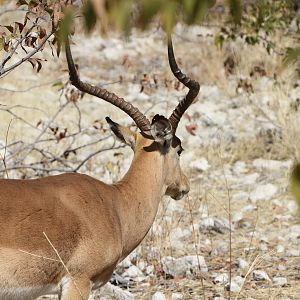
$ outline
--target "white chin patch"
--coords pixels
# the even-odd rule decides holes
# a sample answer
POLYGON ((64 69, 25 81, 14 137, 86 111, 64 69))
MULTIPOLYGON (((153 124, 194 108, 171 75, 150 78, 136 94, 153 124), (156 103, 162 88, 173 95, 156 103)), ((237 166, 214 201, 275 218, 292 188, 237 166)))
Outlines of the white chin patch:
POLYGON ((154 125, 151 129, 151 134, 154 138, 156 142, 160 143, 164 143, 164 142, 172 139, 173 138, 173 134, 171 130, 165 131, 159 131, 154 125))

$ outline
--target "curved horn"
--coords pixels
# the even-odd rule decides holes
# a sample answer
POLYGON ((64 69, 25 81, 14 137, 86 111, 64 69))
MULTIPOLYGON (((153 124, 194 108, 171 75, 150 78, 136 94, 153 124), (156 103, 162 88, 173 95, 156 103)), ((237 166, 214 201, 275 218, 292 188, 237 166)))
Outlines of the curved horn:
POLYGON ((66 56, 68 65, 70 80, 73 85, 80 90, 89 94, 93 95, 106 101, 116 106, 126 113, 131 117, 138 127, 142 132, 146 132, 150 131, 151 126, 149 120, 139 110, 139 109, 113 93, 106 90, 106 89, 95 86, 85 82, 82 82, 79 77, 73 60, 70 48, 69 40, 67 37, 65 43, 66 56))
POLYGON ((179 103, 174 110, 169 118, 169 120, 172 126, 173 132, 175 133, 179 122, 182 116, 198 94, 200 89, 200 85, 197 81, 193 80, 181 72, 181 71, 178 67, 174 54, 172 42, 171 37, 169 37, 168 42, 168 52, 169 64, 173 74, 179 81, 189 88, 189 92, 179 103))

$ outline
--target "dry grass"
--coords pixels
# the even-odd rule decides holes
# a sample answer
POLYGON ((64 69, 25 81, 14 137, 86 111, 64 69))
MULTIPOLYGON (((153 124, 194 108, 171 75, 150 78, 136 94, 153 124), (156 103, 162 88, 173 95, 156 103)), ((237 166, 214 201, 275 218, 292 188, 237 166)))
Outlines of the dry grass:
MULTIPOLYGON (((246 278, 243 288, 239 295, 232 293, 231 298, 244 299, 298 299, 300 294, 299 279, 299 257, 286 257, 281 253, 274 251, 278 243, 278 234, 285 236, 290 226, 300 221, 294 214, 287 220, 276 220, 275 215, 287 215, 286 207, 272 201, 258 204, 257 209, 244 213, 243 223, 232 232, 232 264, 229 259, 229 233, 219 234, 212 232, 201 233, 193 226, 200 222, 204 212, 211 216, 228 218, 228 213, 233 214, 240 211, 250 203, 247 196, 237 202, 230 197, 239 191, 232 187, 232 182, 226 182, 223 175, 223 167, 227 164, 231 165, 238 161, 246 162, 248 170, 245 175, 255 172, 251 163, 255 158, 300 160, 300 123, 298 103, 294 94, 300 91, 293 88, 295 81, 294 69, 281 70, 281 57, 267 54, 261 46, 247 46, 239 41, 226 46, 222 51, 216 48, 212 37, 198 37, 190 33, 196 28, 184 29, 177 27, 176 32, 176 55, 181 58, 182 69, 189 71, 203 85, 216 85, 228 100, 241 96, 249 113, 245 122, 261 118, 274 124, 272 131, 261 129, 261 124, 257 122, 256 131, 251 135, 245 135, 242 127, 240 136, 234 141, 221 140, 224 132, 220 131, 221 142, 217 145, 210 144, 195 150, 195 157, 206 157, 211 167, 207 172, 202 173, 192 170, 188 171, 192 183, 190 197, 180 204, 182 209, 170 212, 168 208, 169 199, 164 199, 155 222, 161 229, 160 235, 152 229, 140 247, 138 259, 146 261, 155 267, 154 276, 145 288, 142 284, 135 287, 137 299, 146 299, 157 290, 162 290, 168 298, 172 292, 179 292, 186 299, 208 299, 219 296, 230 297, 224 286, 217 286, 211 282, 210 274, 232 272, 232 276, 241 275, 246 278), (186 278, 166 278, 162 271, 161 258, 170 255, 175 257, 195 254, 204 256, 210 271, 203 280, 199 271, 186 278), (277 287, 267 282, 256 282, 252 280, 252 270, 261 267, 271 276, 279 275, 288 278, 288 286, 277 287), (276 72, 278 79, 271 88, 263 90, 260 85, 260 76, 249 77, 250 73, 256 65, 263 66, 268 77, 272 78, 276 72), (173 248, 170 233, 176 228, 189 229, 192 225, 193 233, 181 248, 173 248), (236 92, 236 88, 240 77, 247 77, 253 87, 254 95, 236 92), (224 61, 230 54, 237 63, 233 75, 227 77, 223 67, 224 61), (237 258, 244 258, 254 267, 241 271, 236 265, 237 258), (260 250, 260 241, 256 234, 268 236, 268 251, 260 250), (266 104, 261 105, 260 99, 267 95, 272 101, 266 104), (223 253, 214 251, 223 243, 228 246, 223 253), (254 249, 248 253, 244 249, 250 246, 254 249), (286 268, 280 271, 276 268, 279 264, 286 268), (231 204, 230 212, 228 206, 229 199, 231 204)), ((147 33, 134 33, 132 39, 138 39, 138 50, 127 49, 125 41, 122 45, 129 54, 125 64, 123 55, 111 62, 101 55, 99 43, 96 48, 97 54, 88 56, 81 51, 74 52, 83 66, 82 74, 94 81, 113 82, 119 80, 118 73, 122 74, 124 82, 111 85, 111 89, 126 95, 130 86, 134 84, 138 85, 143 74, 156 74, 159 81, 158 90, 151 86, 146 91, 152 98, 148 101, 134 100, 148 109, 155 102, 166 100, 167 104, 158 104, 155 108, 169 111, 182 91, 172 92, 174 82, 166 63, 164 33, 151 31, 147 33), (98 65, 113 72, 99 71, 98 65), (166 80, 172 80, 169 86, 165 86, 166 80)), ((61 71, 65 66, 64 58, 53 59, 47 51, 42 55, 50 61, 44 65, 40 74, 33 74, 30 64, 25 64, 5 78, 1 80, 1 88, 24 90, 31 86, 41 85, 25 92, 17 92, 1 91, 0 103, 4 105, 27 105, 41 109, 47 113, 31 109, 25 110, 21 108, 15 111, 34 124, 41 119, 46 120, 48 116, 55 112, 59 93, 52 85, 58 78, 66 81, 67 75, 61 71)), ((78 103, 82 110, 82 120, 87 125, 92 125, 94 121, 109 114, 117 120, 125 118, 119 111, 103 103, 99 104, 99 110, 95 109, 98 101, 86 96, 82 101, 90 104, 78 103)), ((263 181, 266 176, 280 186, 280 192, 277 198, 283 202, 291 198, 288 189, 288 170, 279 177, 273 178, 272 173, 261 175, 259 180, 263 181)), ((9 141, 32 139, 32 132, 19 121, 14 120, 10 128, 9 141)), ((11 117, 8 113, 0 112, 1 119, 0 128, 0 139, 4 140, 11 117)), ((72 109, 58 120, 60 124, 70 124, 77 111, 72 109)), ((122 165, 130 152, 125 150, 124 155, 115 158, 111 152, 110 159, 116 164, 122 165)), ((102 176, 95 171, 97 163, 101 163, 101 157, 91 161, 89 165, 90 173, 98 177, 102 176)), ((287 37, 275 37, 283 45, 293 45, 287 37)), ((285 248, 300 246, 295 242, 282 242, 285 248)), ((251 187, 243 188, 242 192, 249 193, 251 187)), ((83 47, 77 39, 78 50, 83 47)), ((118 38, 117 34, 112 34, 111 39, 118 38)), ((84 43, 94 42, 85 38, 84 43)), ((113 170, 120 170, 119 166, 113 170)))

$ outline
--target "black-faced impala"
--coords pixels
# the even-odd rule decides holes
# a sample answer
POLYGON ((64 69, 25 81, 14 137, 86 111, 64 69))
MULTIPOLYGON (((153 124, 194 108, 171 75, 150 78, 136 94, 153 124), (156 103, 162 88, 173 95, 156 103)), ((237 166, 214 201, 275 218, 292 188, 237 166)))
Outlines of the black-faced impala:
POLYGON ((182 148, 180 139, 175 135, 178 124, 182 116, 198 94, 200 88, 199 83, 184 75, 178 67, 174 55, 171 40, 169 40, 168 47, 169 64, 175 77, 189 89, 188 94, 179 103, 169 118, 156 114, 151 122, 137 108, 111 92, 80 80, 72 58, 69 42, 66 42, 66 54, 71 82, 75 87, 84 92, 100 98, 118 107, 133 119, 139 130, 135 132, 114 122, 108 116, 106 119, 111 129, 118 139, 132 148, 134 152, 133 160, 125 177, 115 184, 107 184, 83 174, 69 173, 32 180, 22 180, 0 179, 0 299, 33 299, 44 294, 58 294, 61 300, 69 300, 88 299, 92 287, 104 285, 110 278, 116 265, 138 246, 149 230, 155 218, 160 201, 165 194, 177 200, 189 192, 189 180, 182 172, 179 159, 182 148))

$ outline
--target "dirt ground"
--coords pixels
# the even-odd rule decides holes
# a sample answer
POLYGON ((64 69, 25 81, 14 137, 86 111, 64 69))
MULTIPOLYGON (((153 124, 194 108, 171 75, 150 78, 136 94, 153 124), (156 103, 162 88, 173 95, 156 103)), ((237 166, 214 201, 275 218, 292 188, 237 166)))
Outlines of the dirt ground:
MULTIPOLYGON (((163 200, 154 225, 143 242, 130 257, 128 262, 118 267, 115 274, 127 280, 121 287, 137 299, 300 299, 300 227, 297 207, 290 190, 290 174, 292 166, 299 158, 299 84, 293 67, 282 71, 279 57, 274 54, 268 55, 262 46, 246 46, 241 40, 228 44, 220 51, 214 44, 214 29, 196 26, 187 28, 178 25, 173 36, 175 52, 182 69, 202 84, 198 101, 194 103, 181 123, 178 134, 183 141, 182 165, 191 182, 191 192, 184 200, 176 202, 167 197, 163 200), (200 263, 188 267, 174 276, 166 271, 165 263, 166 257, 179 258, 193 255, 205 259, 207 270, 202 270, 200 263), (123 275, 130 265, 141 270, 139 277, 123 275), (229 72, 224 63, 229 56, 234 59, 234 68, 229 72), (251 72, 258 66, 266 71, 250 76, 251 72), (231 276, 232 291, 227 290, 231 276)), ((145 33, 133 32, 126 41, 114 32, 104 39, 95 34, 89 37, 75 36, 72 48, 83 79, 98 84, 107 84, 107 88, 126 98, 151 116, 155 113, 169 114, 178 101, 187 91, 173 79, 167 63, 165 35, 161 30, 154 28, 145 33)), ((40 73, 34 73, 29 64, 24 64, 1 80, 0 140, 6 142, 9 123, 13 118, 8 135, 8 144, 19 141, 27 145, 35 141, 40 132, 34 128, 41 121, 42 126, 52 118, 65 100, 58 88, 58 83, 67 81, 66 64, 63 54, 59 59, 52 57, 50 51, 45 50, 42 56, 47 59, 40 73)), ((121 124, 130 124, 129 117, 103 102, 86 95, 74 106, 70 105, 53 122, 61 129, 68 128, 68 132, 74 132, 77 127, 79 110, 83 130, 72 145, 85 145, 109 134, 103 118, 108 115, 121 124), (100 124, 101 130, 96 129, 95 123, 100 124)), ((128 148, 117 148, 99 153, 86 162, 79 170, 107 182, 116 181, 125 173, 133 156, 128 148)), ((69 166, 74 166, 98 148, 114 148, 121 145, 108 135, 108 139, 78 151, 76 156, 67 157, 69 166)), ((9 177, 33 177, 60 173, 64 167, 56 165, 46 165, 54 172, 31 169, 13 169, 15 159, 11 158, 9 177)), ((42 145, 59 156, 66 148, 67 142, 62 141, 47 141, 42 145)), ((24 165, 37 161, 41 157, 36 153, 31 153, 26 158, 24 165)), ((106 300, 117 296, 104 295, 106 300)), ((284 44, 290 42, 279 36, 284 44)), ((54 133, 46 132, 48 138, 54 133)), ((127 299, 121 295, 118 299, 127 299)), ((112 282, 116 283, 115 275, 112 282)))

